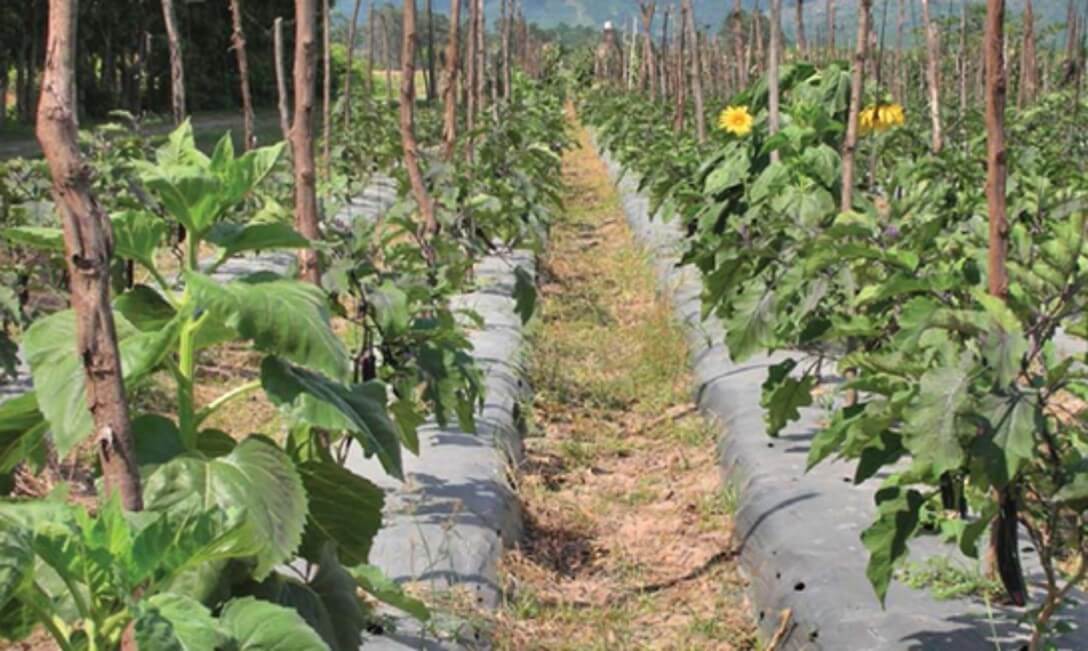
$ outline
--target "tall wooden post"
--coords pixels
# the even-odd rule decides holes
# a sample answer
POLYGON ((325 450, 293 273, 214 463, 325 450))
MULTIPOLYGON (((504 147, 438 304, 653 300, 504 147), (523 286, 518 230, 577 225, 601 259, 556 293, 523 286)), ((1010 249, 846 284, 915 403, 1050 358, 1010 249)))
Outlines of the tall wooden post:
POLYGON ((842 190, 840 208, 841 213, 853 210, 853 197, 855 170, 855 158, 858 136, 858 122, 864 89, 864 78, 871 21, 871 10, 872 0, 860 0, 857 39, 852 65, 851 90, 846 134, 842 156, 842 190))
POLYGON ((676 89, 674 109, 674 132, 683 131, 686 121, 687 72, 685 68, 686 54, 686 16, 685 12, 686 4, 681 4, 681 18, 677 30, 677 49, 675 61, 675 73, 676 89))
POLYGON ((835 0, 826 0, 827 36, 828 34, 828 58, 834 58, 837 45, 837 33, 835 0))
MULTIPOLYGON (((294 120, 291 132, 295 185, 295 225, 300 234, 312 240, 320 239, 317 198, 316 193, 316 170, 313 145, 313 115, 315 100, 317 45, 316 39, 317 23, 317 0, 295 0, 296 14, 296 27, 294 65, 294 120)), ((300 273, 301 278, 316 285, 320 285, 321 272, 317 252, 312 249, 300 249, 298 253, 300 273)))
POLYGON ((1039 84, 1034 29, 1034 17, 1032 0, 1027 0, 1023 16, 1024 30, 1021 57, 1020 82, 1018 92, 1018 108, 1022 108, 1033 102, 1036 96, 1039 84))
POLYGON ((331 81, 332 77, 331 40, 331 21, 329 0, 322 0, 322 19, 323 63, 322 141, 323 148, 322 153, 323 166, 326 180, 331 177, 331 81))
POLYGON ((694 107, 697 139, 699 143, 705 143, 707 138, 703 89, 703 76, 701 56, 701 50, 699 46, 699 36, 695 26, 694 10, 690 0, 683 0, 686 7, 686 27, 691 45, 692 54, 691 61, 692 91, 694 107))
POLYGON ((277 87, 278 109, 280 125, 284 140, 290 140, 291 132, 288 104, 288 94, 284 64, 283 20, 281 16, 274 19, 274 63, 277 87))
POLYGON ((351 21, 349 29, 346 58, 346 74, 344 84, 344 112, 343 119, 345 128, 350 129, 352 101, 351 89, 353 76, 354 76, 353 63, 356 44, 356 40, 359 14, 361 9, 362 0, 355 0, 351 21))
POLYGON ((452 160, 456 143, 457 127, 457 94, 459 70, 461 0, 450 0, 450 29, 446 55, 446 71, 443 88, 444 118, 443 138, 444 144, 444 156, 446 160, 452 160))
MULTIPOLYGON (((769 134, 772 136, 778 133, 780 128, 780 101, 779 62, 781 47, 781 0, 771 0, 770 51, 768 65, 769 103, 769 115, 768 120, 769 134)), ((774 163, 779 161, 779 153, 776 149, 771 152, 771 159, 774 163)))
POLYGON ((232 19, 232 47, 235 52, 238 64, 243 105, 244 148, 247 152, 255 146, 253 106, 249 82, 249 73, 246 49, 246 42, 242 22, 242 16, 240 4, 241 0, 230 0, 230 4, 232 19))
POLYGON ((437 92, 437 78, 436 80, 437 67, 436 41, 432 0, 426 0, 425 7, 425 11, 427 19, 428 35, 428 67, 427 90, 427 98, 429 102, 433 102, 436 98, 437 92))
MULTIPOLYGON (((1006 206, 1007 156, 1004 134, 1004 114, 1006 105, 1007 83, 1004 55, 1004 25, 1005 11, 1004 0, 988 0, 984 44, 986 68, 985 98, 987 139, 987 177, 986 190, 989 220, 988 281, 990 295, 1007 301, 1009 280, 1006 260, 1009 236, 1006 206)), ((1018 510, 1014 487, 1010 486, 996 491, 999 511, 991 530, 990 560, 1014 604, 1022 606, 1026 603, 1027 595, 1019 559, 1018 510)))
POLYGON ((930 17, 929 0, 921 0, 924 26, 926 34, 927 68, 927 78, 931 123, 931 148, 934 153, 939 153, 943 144, 940 110, 940 100, 939 43, 937 29, 930 17))
POLYGON ((797 47, 800 54, 804 57, 807 53, 807 42, 804 23, 804 0, 796 0, 796 13, 797 47))
MULTIPOLYGON (((162 7, 170 57, 172 111, 175 124, 180 124, 186 118, 186 103, 183 53, 177 26, 177 20, 173 0, 162 0, 162 7)), ((6 77, 6 68, 2 72, 6 77)), ((0 99, 4 98, 0 94, 0 99)))
POLYGON ((70 287, 70 300, 76 323, 76 351, 83 364, 87 404, 95 427, 94 442, 103 471, 107 497, 117 491, 127 510, 142 510, 141 482, 135 460, 133 438, 110 294, 110 263, 113 245, 111 221, 91 190, 91 169, 83 161, 80 153, 75 115, 75 79, 74 70, 78 0, 50 0, 46 56, 35 132, 46 159, 53 181, 52 192, 63 228, 66 260, 70 287))
POLYGON ((404 0, 403 10, 401 63, 402 67, 400 98, 400 128, 405 168, 408 174, 411 187, 423 218, 423 232, 428 235, 437 232, 438 226, 434 214, 434 207, 423 180, 418 159, 418 148, 414 132, 415 76, 415 55, 417 44, 415 0, 404 0))

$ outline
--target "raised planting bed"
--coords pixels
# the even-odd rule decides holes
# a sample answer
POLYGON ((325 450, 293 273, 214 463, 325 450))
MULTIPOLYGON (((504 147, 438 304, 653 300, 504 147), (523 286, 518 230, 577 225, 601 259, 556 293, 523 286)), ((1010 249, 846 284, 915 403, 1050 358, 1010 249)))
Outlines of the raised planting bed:
POLYGON ((455 426, 439 427, 433 420, 419 430, 421 448, 419 457, 408 455, 404 459, 405 483, 383 474, 379 462, 354 454, 346 461, 349 470, 372 479, 386 491, 385 521, 374 542, 369 561, 396 582, 416 584, 426 594, 435 595, 432 621, 423 627, 413 620, 397 617, 395 630, 366 642, 366 649, 431 649, 476 648, 487 645, 486 630, 464 614, 499 607, 498 563, 504 548, 522 536, 522 512, 509 478, 522 456, 523 406, 529 395, 524 362, 525 333, 513 297, 516 267, 533 272, 534 258, 523 251, 508 258, 490 255, 477 266, 478 290, 455 299, 456 307, 476 311, 484 325, 470 333, 474 356, 485 375, 486 401, 482 414, 477 415, 477 433, 466 433, 455 426))

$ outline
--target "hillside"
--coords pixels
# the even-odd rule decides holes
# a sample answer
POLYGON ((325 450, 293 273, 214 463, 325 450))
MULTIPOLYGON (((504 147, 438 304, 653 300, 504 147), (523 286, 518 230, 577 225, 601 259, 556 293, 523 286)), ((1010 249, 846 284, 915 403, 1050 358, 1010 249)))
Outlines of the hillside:
MULTIPOLYGON (((601 25, 606 21, 627 25, 638 12, 635 0, 521 0, 530 21, 548 28, 563 23, 571 25, 601 25)), ((732 8, 732 2, 728 0, 693 0, 700 24, 717 26, 732 8)), ((1066 3, 1059 0, 1035 0, 1035 12, 1041 24, 1064 23, 1066 3)), ((810 34, 822 33, 826 24, 826 0, 805 0, 806 27, 810 34)), ((836 20, 841 39, 854 26, 856 10, 853 2, 839 0, 836 20)), ((894 24, 897 0, 874 0, 874 20, 879 28, 886 10, 888 30, 894 29, 894 24)), ((933 10, 937 16, 959 15, 961 0, 932 0, 933 10)), ((789 37, 793 34, 795 0, 784 0, 783 28, 789 37)), ((920 20, 920 9, 916 0, 904 0, 908 5, 908 22, 915 23, 920 20)), ((500 0, 485 0, 488 17, 499 15, 500 0)), ((753 9, 758 5, 766 11, 770 0, 742 0, 746 9, 753 9)), ((1008 0, 1009 12, 1015 15, 1022 11, 1024 0, 1008 0)), ((340 10, 349 14, 353 4, 352 0, 337 0, 340 10)), ((445 13, 448 8, 448 0, 434 0, 435 10, 445 13)), ((658 0, 659 11, 668 4, 678 4, 658 0)), ((973 5, 985 5, 983 0, 969 0, 973 5)))

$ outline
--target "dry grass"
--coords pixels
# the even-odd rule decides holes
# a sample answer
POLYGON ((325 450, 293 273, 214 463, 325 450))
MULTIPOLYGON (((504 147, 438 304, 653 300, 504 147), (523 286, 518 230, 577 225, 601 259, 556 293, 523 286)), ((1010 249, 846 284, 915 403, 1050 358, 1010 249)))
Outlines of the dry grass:
POLYGON ((691 381, 686 344, 667 304, 656 294, 654 280, 644 257, 633 242, 602 163, 581 133, 582 148, 569 154, 565 162, 568 201, 566 219, 557 225, 543 276, 542 319, 534 335, 532 381, 537 394, 533 407, 535 436, 529 439, 520 490, 528 516, 528 542, 504 557, 504 577, 510 597, 496 624, 496 646, 509 649, 750 649, 756 646, 755 628, 732 554, 731 497, 721 491, 711 429, 690 409, 691 381))

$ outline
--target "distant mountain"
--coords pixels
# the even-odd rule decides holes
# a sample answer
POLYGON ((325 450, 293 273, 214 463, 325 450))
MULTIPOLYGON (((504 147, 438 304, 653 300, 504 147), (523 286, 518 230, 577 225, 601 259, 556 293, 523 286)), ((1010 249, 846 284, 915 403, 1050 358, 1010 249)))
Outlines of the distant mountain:
MULTIPOLYGON (((634 0, 520 0, 529 21, 544 27, 553 27, 562 23, 574 26, 601 26, 608 20, 619 26, 630 25, 632 18, 638 17, 638 2, 634 0)), ((733 0, 693 0, 694 10, 700 24, 717 28, 732 9, 733 0)), ((826 0, 804 0, 806 29, 810 39, 826 32, 826 0)), ((1060 24, 1065 22, 1066 2, 1062 0, 1035 0, 1034 9, 1040 25, 1060 24)), ((836 21, 839 38, 845 40, 851 37, 856 18, 856 0, 837 0, 836 5, 836 21)), ((874 23, 878 32, 883 24, 889 34, 894 31, 898 0, 874 0, 874 23)), ((931 12, 936 17, 959 16, 963 0, 931 0, 931 12)), ((783 30, 791 39, 794 33, 796 0, 783 0, 783 30)), ((904 0, 908 26, 920 23, 921 10, 918 0, 904 0)), ((485 10, 490 24, 500 13, 500 0, 485 0, 485 10)), ((770 0, 741 0, 747 11, 759 6, 764 12, 768 11, 770 0)), ((1007 0, 1009 15, 1020 15, 1025 0, 1007 0)), ((665 6, 679 4, 679 0, 658 0, 658 16, 654 26, 661 27, 660 16, 665 6)), ((355 0, 336 0, 338 9, 350 15, 355 0)), ((449 0, 432 0, 436 12, 448 13, 449 0)), ((401 1, 375 0, 376 5, 386 4, 401 5, 401 1)), ((985 0, 967 0, 972 5, 985 6, 985 0)), ((423 1, 416 0, 422 12, 423 1)))

